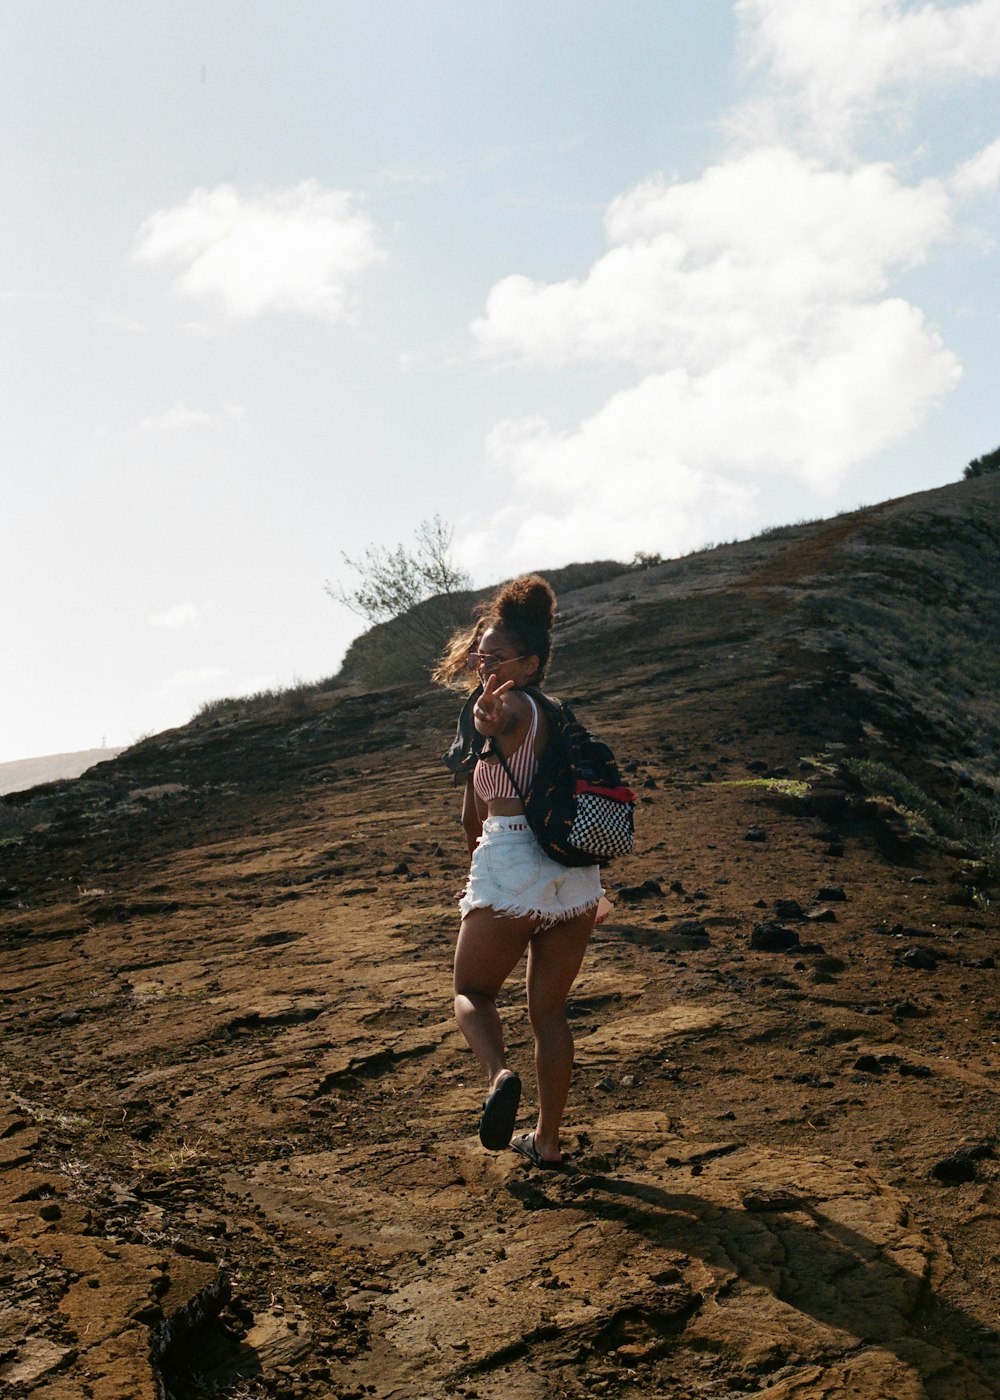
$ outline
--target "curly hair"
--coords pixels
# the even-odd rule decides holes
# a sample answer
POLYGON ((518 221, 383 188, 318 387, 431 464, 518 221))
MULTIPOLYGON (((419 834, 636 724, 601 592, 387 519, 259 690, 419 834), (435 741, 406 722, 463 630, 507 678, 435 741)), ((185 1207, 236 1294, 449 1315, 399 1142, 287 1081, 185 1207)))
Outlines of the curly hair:
POLYGON ((516 645, 522 655, 537 655, 539 663, 534 680, 539 684, 543 681, 551 655, 551 635, 556 615, 556 597, 549 583, 538 574, 529 574, 515 579, 501 588, 492 601, 486 624, 501 632, 516 645))
POLYGON ((499 631, 514 644, 521 655, 538 657, 538 667, 533 678, 535 684, 542 684, 550 660, 552 644, 551 636, 556 614, 556 597, 549 583, 536 573, 518 577, 503 585, 493 597, 477 605, 474 611, 476 623, 453 634, 437 667, 432 674, 435 681, 459 689, 474 689, 477 682, 466 669, 466 657, 488 629, 499 631))

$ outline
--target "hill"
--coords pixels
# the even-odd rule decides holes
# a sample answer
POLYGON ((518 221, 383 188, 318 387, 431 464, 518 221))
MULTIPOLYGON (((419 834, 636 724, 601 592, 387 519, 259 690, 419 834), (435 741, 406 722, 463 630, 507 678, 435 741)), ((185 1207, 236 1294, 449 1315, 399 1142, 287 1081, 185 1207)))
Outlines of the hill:
MULTIPOLYGON (((567 1119, 574 1171, 539 1174, 512 1153, 483 1153, 474 1132, 483 1086, 450 1017, 450 957, 465 861, 456 794, 438 760, 454 728, 455 699, 421 681, 375 688, 349 682, 266 706, 238 705, 150 739, 78 779, 0 801, 3 1076, 1 1212, 6 1243, 0 1377, 13 1395, 40 1397, 347 1397, 541 1396, 998 1397, 997 1119, 1000 1049, 996 959, 1000 478, 975 480, 564 591, 552 688, 613 744, 641 797, 636 853, 606 873, 617 909, 596 934, 572 1002, 578 1064, 567 1119)), ((531 1080, 523 992, 505 997, 511 1058, 531 1080)))
POLYGON ((50 782, 76 778, 98 763, 114 757, 121 752, 122 748, 102 748, 43 756, 0 763, 0 796, 14 792, 22 791, 50 782))

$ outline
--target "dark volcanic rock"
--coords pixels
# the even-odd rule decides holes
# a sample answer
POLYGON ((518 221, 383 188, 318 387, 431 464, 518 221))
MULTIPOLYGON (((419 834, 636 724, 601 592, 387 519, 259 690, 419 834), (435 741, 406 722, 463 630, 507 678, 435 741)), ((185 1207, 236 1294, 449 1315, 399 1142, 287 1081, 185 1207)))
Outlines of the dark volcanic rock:
POLYGON ((938 963, 937 959, 931 951, 925 948, 916 946, 908 949, 899 955, 899 960, 904 966, 915 969, 930 971, 936 970, 938 963))
POLYGON ((756 951, 777 952, 786 952, 799 946, 798 936, 794 931, 772 921, 761 921, 753 926, 750 939, 750 947, 756 951))
POLYGON ((912 1002, 908 1001, 902 1001, 894 1005, 893 1014, 897 1019, 917 1019, 926 1016, 927 1012, 912 1002))
POLYGON ((670 926, 670 934, 690 938, 707 940, 709 936, 708 930, 700 920, 682 920, 670 926))
POLYGON ((639 885, 622 887, 618 892, 619 899, 627 903, 636 903, 654 897, 662 895, 662 888, 656 880, 648 879, 639 885))

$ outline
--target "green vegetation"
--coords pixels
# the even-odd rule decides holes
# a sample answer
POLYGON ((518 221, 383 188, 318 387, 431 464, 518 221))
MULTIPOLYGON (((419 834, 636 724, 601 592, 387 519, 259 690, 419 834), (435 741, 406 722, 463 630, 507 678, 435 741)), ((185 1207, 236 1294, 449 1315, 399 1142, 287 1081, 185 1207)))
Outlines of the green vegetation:
POLYGON ((810 785, 807 781, 783 778, 725 779, 703 785, 710 786, 757 789, 795 798, 805 798, 808 794, 810 785))
POLYGON ((1000 446, 991 452, 980 457, 972 459, 965 468, 963 472, 963 479, 973 479, 991 473, 1000 471, 1000 446))
POLYGON ((245 718, 274 710, 280 710, 290 717, 308 714, 310 697, 343 688, 346 683, 338 675, 313 682, 294 682, 291 687, 264 689, 244 697, 226 697, 204 702, 195 715, 195 720, 232 720, 245 718))
POLYGON ((831 659, 849 702, 863 713, 873 747, 865 758, 887 760, 892 770, 877 764, 854 773, 857 781, 875 796, 912 814, 911 826, 958 840, 980 853, 990 845, 990 814, 1000 795, 1000 712, 995 699, 1000 690, 1000 610, 997 606, 997 554, 1000 549, 1000 524, 993 501, 978 494, 962 503, 960 487, 952 494, 922 499, 917 510, 899 510, 890 505, 872 513, 828 561, 828 571, 813 578, 795 608, 806 645, 831 659))
MULTIPOLYGON (((766 526, 748 538, 752 540, 766 540, 780 539, 794 534, 798 531, 811 526, 830 523, 822 517, 804 517, 790 524, 766 526)), ((845 514, 852 512, 841 512, 845 514)))
POLYGON ((963 834, 960 822, 920 788, 917 784, 897 770, 885 764, 865 759, 846 759, 843 766, 870 795, 888 800, 907 820, 908 824, 919 832, 933 832, 951 839, 959 839, 963 834))

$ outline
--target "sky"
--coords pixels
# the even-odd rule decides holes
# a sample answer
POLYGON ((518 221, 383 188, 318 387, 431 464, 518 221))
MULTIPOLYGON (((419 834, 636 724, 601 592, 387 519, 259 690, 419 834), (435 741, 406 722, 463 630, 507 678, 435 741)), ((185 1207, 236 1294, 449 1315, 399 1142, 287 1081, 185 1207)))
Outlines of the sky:
POLYGON ((412 542, 420 523, 437 515, 454 528, 453 558, 480 585, 577 560, 675 554, 958 480, 967 461, 1000 445, 1000 0, 492 0, 9 0, 0 9, 0 535, 0 761, 130 742, 187 721, 205 701, 332 676, 362 622, 326 592, 357 581, 345 558, 412 542))

